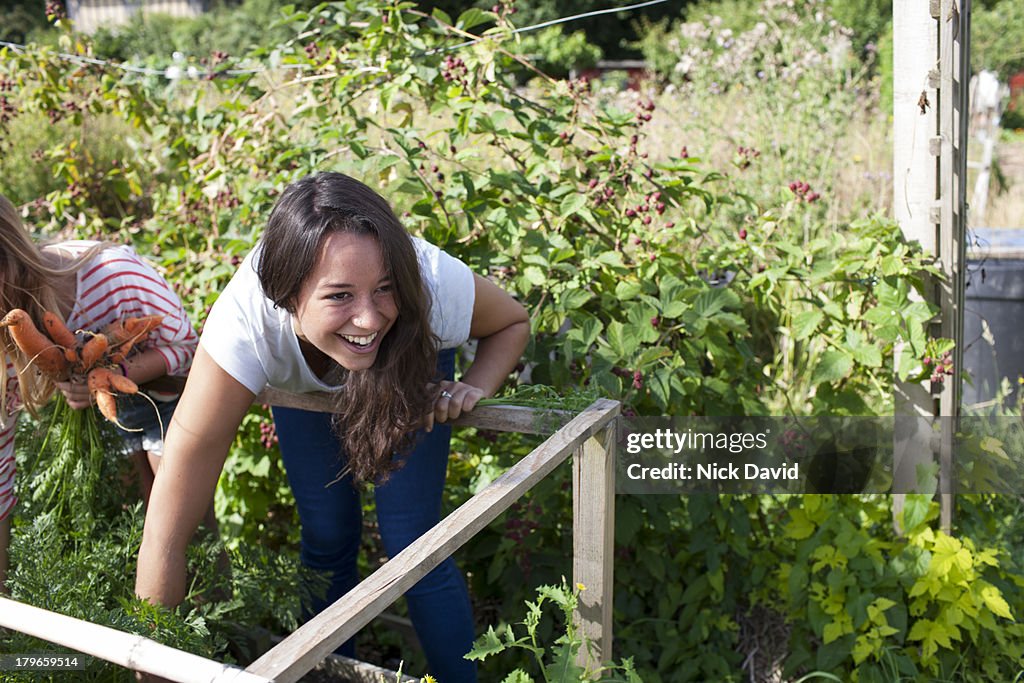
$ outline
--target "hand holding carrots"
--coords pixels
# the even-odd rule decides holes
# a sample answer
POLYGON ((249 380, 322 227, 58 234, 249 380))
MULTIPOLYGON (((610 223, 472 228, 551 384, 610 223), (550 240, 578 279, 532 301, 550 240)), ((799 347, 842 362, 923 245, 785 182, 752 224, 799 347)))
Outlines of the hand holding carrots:
POLYGON ((66 381, 55 383, 57 387, 65 397, 69 406, 73 409, 77 410, 87 408, 92 405, 93 399, 84 378, 70 378, 66 381))
POLYGON ((100 333, 87 332, 85 343, 79 343, 77 336, 69 330, 57 314, 48 311, 44 313, 43 320, 46 333, 38 329, 27 312, 21 309, 12 309, 0 322, 0 327, 7 327, 15 344, 27 357, 29 367, 33 366, 52 379, 74 409, 86 408, 94 401, 105 418, 117 424, 115 394, 135 394, 138 390, 137 385, 115 368, 163 322, 163 315, 144 316, 117 321, 100 333))

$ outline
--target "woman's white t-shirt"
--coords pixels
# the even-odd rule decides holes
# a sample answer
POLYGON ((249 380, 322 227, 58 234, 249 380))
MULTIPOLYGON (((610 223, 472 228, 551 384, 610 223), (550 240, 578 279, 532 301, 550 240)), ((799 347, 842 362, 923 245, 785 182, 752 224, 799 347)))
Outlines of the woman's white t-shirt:
MULTIPOLYGON (((288 311, 277 307, 263 292, 255 268, 261 249, 259 244, 245 259, 215 303, 205 323, 199 343, 223 370, 256 395, 267 387, 298 393, 335 390, 339 387, 325 383, 314 374, 303 357, 288 311)), ((425 241, 414 237, 413 241, 425 287, 430 299, 430 321, 433 333, 440 339, 440 349, 456 348, 469 338, 475 294, 473 273, 464 263, 425 241)))

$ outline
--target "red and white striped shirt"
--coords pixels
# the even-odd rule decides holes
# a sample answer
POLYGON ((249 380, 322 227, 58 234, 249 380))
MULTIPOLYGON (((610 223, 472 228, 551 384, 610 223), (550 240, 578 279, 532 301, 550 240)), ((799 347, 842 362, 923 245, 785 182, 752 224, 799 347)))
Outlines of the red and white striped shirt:
MULTIPOLYGON (((158 314, 165 316, 162 325, 150 335, 146 348, 156 350, 163 358, 169 375, 185 375, 190 367, 198 342, 198 337, 177 295, 161 275, 129 246, 107 247, 92 258, 88 264, 78 271, 76 303, 66 322, 71 330, 100 331, 111 323, 124 318, 158 314)), ((16 501, 13 495, 15 462, 14 455, 15 420, 22 404, 12 363, 7 359, 6 370, 9 378, 7 405, 0 407, 8 416, 0 433, 0 520, 6 518, 16 501)), ((55 245, 61 250, 77 256, 92 247, 96 242, 70 241, 55 245)))

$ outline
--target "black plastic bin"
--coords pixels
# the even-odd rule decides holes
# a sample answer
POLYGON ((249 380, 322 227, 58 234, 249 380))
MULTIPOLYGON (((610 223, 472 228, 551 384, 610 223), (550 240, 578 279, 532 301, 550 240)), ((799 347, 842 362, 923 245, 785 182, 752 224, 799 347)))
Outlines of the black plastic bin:
POLYGON ((965 295, 963 368, 970 376, 972 382, 963 384, 963 406, 969 407, 990 402, 997 396, 1003 379, 1009 379, 1013 395, 1009 401, 1014 401, 1020 386, 1017 379, 1024 376, 1024 229, 985 229, 972 230, 973 246, 968 258, 968 272, 965 295))

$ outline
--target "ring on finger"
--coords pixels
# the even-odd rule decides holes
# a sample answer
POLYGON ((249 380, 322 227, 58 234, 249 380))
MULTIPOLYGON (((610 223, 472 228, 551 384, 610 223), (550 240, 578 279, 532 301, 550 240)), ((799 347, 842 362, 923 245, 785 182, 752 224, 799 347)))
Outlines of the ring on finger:
POLYGON ((442 390, 440 394, 441 397, 449 399, 453 398, 453 394, 452 394, 446 390, 442 390))

